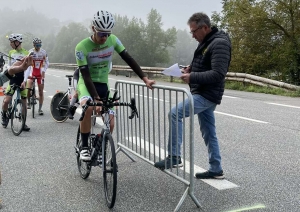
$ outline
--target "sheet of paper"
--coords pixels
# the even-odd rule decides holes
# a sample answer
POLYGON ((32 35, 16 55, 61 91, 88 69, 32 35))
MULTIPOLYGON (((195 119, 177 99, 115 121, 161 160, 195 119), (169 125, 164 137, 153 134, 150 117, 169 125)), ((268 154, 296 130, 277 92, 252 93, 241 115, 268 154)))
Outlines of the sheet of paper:
POLYGON ((165 75, 177 77, 180 77, 182 75, 181 70, 178 65, 178 63, 175 64, 161 72, 165 75))

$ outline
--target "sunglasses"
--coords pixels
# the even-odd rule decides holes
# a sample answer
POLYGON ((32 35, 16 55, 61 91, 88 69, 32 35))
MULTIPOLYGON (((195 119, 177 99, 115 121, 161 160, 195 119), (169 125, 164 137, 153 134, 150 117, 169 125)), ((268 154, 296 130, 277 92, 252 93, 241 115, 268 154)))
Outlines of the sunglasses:
POLYGON ((42 44, 35 44, 35 48, 36 46, 37 48, 42 46, 42 44))
POLYGON ((97 35, 102 38, 104 37, 108 37, 112 34, 109 32, 104 32, 96 31, 97 35))

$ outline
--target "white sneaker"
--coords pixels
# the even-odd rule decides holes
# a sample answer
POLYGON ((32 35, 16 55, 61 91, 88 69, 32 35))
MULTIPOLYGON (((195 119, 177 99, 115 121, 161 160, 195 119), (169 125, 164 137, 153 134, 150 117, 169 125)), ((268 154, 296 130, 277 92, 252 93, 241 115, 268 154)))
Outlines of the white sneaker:
POLYGON ((91 159, 90 151, 87 149, 83 149, 82 151, 81 149, 80 155, 80 159, 84 161, 90 161, 91 159))
POLYGON ((41 110, 39 110, 38 113, 39 115, 43 115, 43 111, 41 110))

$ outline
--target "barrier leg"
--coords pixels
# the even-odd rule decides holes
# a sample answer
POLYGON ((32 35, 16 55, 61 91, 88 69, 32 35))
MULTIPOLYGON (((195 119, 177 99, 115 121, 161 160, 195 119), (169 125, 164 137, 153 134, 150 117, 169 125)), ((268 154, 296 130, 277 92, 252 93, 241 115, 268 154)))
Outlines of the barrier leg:
POLYGON ((129 158, 134 162, 136 162, 136 160, 135 160, 125 151, 120 147, 119 147, 116 152, 116 154, 121 151, 129 158))

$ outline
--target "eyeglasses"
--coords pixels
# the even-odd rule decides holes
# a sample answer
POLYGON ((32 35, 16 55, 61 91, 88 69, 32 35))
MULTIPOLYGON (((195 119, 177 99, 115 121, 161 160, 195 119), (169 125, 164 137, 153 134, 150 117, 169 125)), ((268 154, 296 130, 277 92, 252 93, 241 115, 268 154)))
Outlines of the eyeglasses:
POLYGON ((42 44, 34 44, 34 46, 38 48, 42 46, 42 44))
POLYGON ((102 38, 104 37, 108 37, 112 34, 109 32, 104 32, 96 31, 97 35, 102 38))
POLYGON ((203 26, 199 27, 197 29, 193 30, 190 31, 190 34, 192 34, 196 33, 197 30, 202 28, 203 26))

